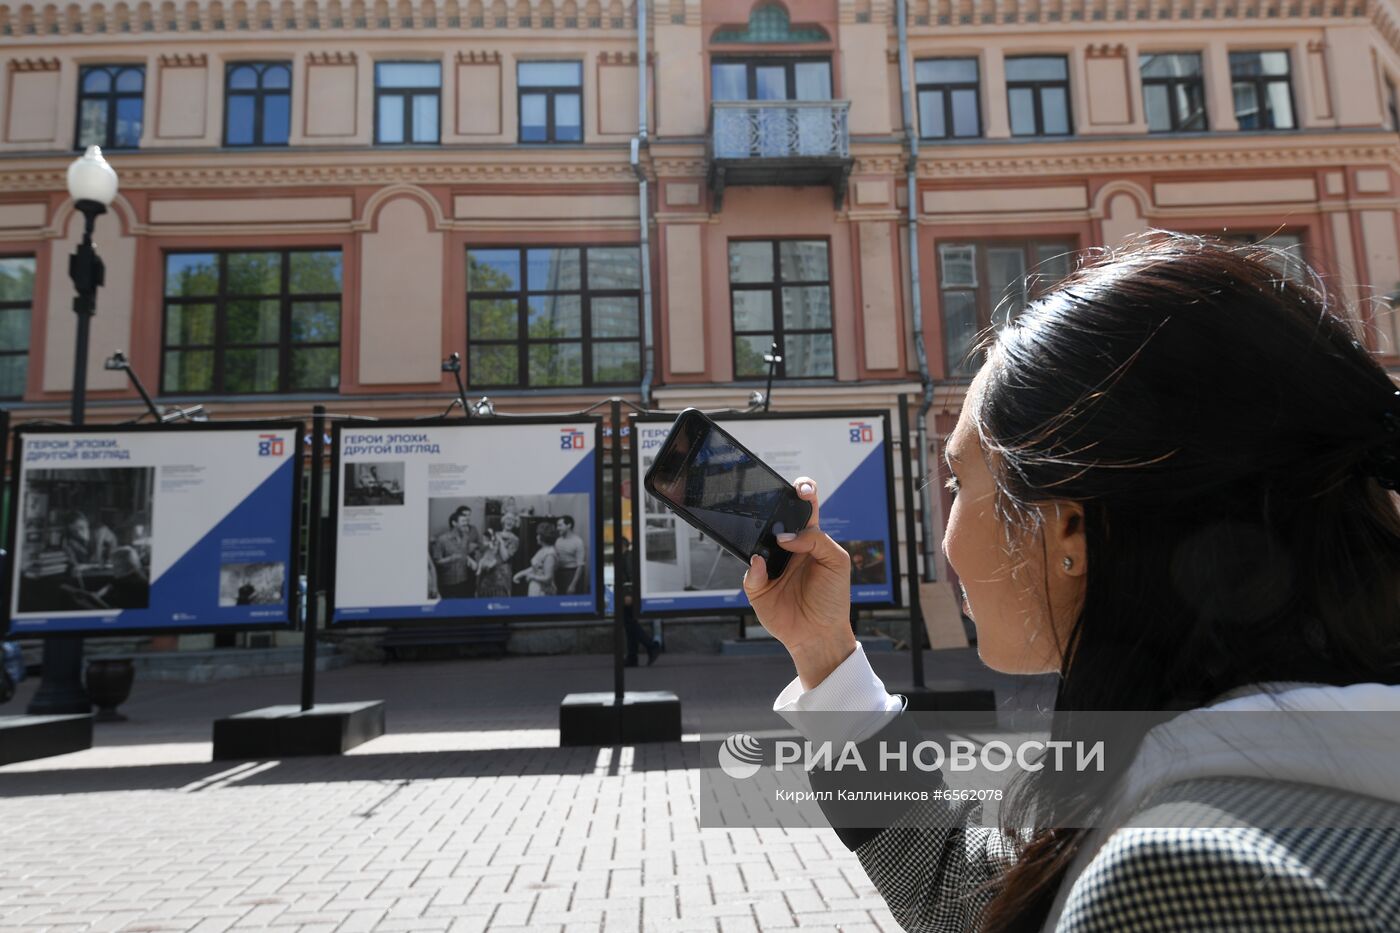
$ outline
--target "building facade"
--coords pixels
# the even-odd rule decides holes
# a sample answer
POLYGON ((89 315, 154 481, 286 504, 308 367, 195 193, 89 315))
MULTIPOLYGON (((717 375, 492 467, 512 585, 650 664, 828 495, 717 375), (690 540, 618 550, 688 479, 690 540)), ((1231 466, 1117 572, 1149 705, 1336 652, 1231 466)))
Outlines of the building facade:
MULTIPOLYGON (((644 12, 619 0, 337 0, 0 3, 0 392, 17 420, 65 417, 75 329, 66 261, 82 229, 64 186, 64 168, 82 147, 97 143, 120 175, 121 193, 96 234, 107 272, 95 317, 88 377, 92 420, 126 420, 142 410, 123 373, 103 369, 104 357, 120 348, 162 404, 205 404, 218 418, 304 415, 317 400, 336 410, 389 417, 440 411, 456 392, 443 358, 461 353, 469 393, 513 412, 578 410, 613 394, 660 407, 743 405, 769 374, 765 355, 776 342, 775 408, 891 407, 901 393, 921 393, 920 333, 934 399, 927 421, 932 469, 976 361, 966 358, 974 333, 1008 316, 1073 263, 1072 254, 1155 226, 1274 242, 1321 268, 1346 291, 1358 332, 1386 364, 1400 364, 1387 296, 1399 291, 1400 19, 1391 0, 920 0, 908 6, 904 83, 896 6, 873 0, 663 0, 644 12), (920 275, 911 285, 911 228, 920 275)), ((935 500, 931 528, 936 542, 947 503, 935 500)))

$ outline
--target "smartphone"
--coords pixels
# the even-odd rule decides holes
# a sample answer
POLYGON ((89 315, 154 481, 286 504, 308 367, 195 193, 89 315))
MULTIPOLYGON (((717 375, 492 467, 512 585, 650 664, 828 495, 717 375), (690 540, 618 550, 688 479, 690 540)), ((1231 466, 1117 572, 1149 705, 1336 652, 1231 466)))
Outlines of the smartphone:
POLYGON ((735 438, 696 408, 682 410, 642 481, 645 490, 746 565, 754 553, 765 557, 769 579, 779 578, 792 555, 777 544, 776 533, 798 532, 805 528, 812 514, 811 504, 799 498, 792 484, 744 447, 735 438))

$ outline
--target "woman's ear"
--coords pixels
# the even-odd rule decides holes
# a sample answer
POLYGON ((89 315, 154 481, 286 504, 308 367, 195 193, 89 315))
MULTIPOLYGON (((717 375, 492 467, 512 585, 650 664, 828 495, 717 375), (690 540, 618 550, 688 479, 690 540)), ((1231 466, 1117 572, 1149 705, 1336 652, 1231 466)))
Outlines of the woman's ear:
POLYGON ((1081 575, 1087 571, 1087 542, 1084 510, 1081 503, 1066 500, 1055 502, 1055 518, 1051 526, 1050 553, 1057 555, 1056 559, 1060 564, 1060 569, 1071 575, 1081 575), (1064 557, 1072 558, 1070 567, 1064 567, 1064 557))

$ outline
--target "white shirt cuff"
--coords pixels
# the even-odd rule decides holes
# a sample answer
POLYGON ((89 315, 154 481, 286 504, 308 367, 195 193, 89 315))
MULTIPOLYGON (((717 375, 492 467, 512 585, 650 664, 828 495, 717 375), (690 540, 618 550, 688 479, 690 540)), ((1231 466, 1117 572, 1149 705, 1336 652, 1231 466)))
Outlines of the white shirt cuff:
POLYGON ((857 641, 855 648, 823 681, 809 690, 804 690, 799 677, 793 677, 776 699, 772 708, 810 741, 821 740, 834 742, 861 741, 877 732, 890 721, 892 715, 905 709, 906 700, 902 696, 889 694, 869 663, 861 643, 857 641), (845 715, 825 717, 811 715, 817 711, 839 712, 845 715))

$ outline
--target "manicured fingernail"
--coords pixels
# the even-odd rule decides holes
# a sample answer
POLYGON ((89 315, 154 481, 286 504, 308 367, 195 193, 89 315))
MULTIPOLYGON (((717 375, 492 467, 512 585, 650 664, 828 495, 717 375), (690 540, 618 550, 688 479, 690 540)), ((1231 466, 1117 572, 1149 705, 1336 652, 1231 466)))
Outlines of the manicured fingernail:
POLYGON ((750 566, 756 566, 759 559, 759 556, 755 554, 751 556, 750 561, 750 566))
POLYGON ((776 539, 781 542, 788 542, 796 539, 797 535, 794 533, 780 533, 776 535, 776 539))
POLYGON ((812 483, 802 483, 799 487, 799 492, 804 495, 810 495, 814 490, 812 483))

